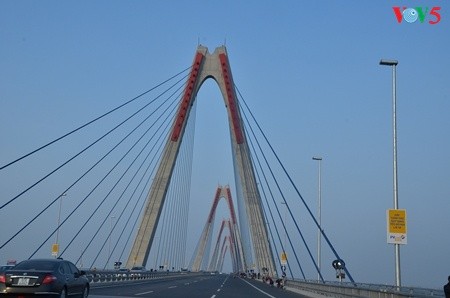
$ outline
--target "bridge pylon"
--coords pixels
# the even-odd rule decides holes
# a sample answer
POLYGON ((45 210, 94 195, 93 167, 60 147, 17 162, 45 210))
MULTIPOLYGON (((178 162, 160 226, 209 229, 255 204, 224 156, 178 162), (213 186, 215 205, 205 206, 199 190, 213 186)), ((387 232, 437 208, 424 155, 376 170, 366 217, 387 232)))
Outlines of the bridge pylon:
POLYGON ((218 47, 211 55, 206 47, 200 45, 197 49, 189 77, 168 139, 165 146, 159 166, 149 192, 139 228, 126 265, 129 268, 138 265, 142 266, 146 264, 168 189, 192 105, 201 86, 206 79, 211 78, 217 82, 224 100, 228 115, 232 145, 235 161, 235 170, 238 174, 249 226, 256 270, 261 271, 267 270, 270 275, 274 275, 276 271, 271 247, 268 238, 268 233, 262 208, 262 203, 256 180, 253 166, 240 112, 227 52, 225 46, 218 47))
POLYGON ((230 253, 232 254, 233 270, 235 272, 245 272, 247 268, 242 243, 241 236, 238 225, 231 193, 229 186, 218 186, 214 198, 210 211, 193 257, 191 271, 196 272, 201 270, 216 271, 217 263, 219 256, 219 250, 220 242, 225 227, 228 228, 230 236, 230 253), (206 268, 207 259, 209 255, 209 251, 206 251, 208 242, 210 243, 213 232, 214 221, 217 208, 219 202, 222 198, 226 200, 230 214, 230 219, 226 221, 223 220, 218 234, 216 243, 212 258, 207 267, 206 268))

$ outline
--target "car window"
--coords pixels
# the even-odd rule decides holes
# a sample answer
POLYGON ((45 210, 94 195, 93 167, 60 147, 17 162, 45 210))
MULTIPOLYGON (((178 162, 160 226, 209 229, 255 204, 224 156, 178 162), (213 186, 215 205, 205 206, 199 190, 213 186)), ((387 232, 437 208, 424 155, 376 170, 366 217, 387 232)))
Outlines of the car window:
POLYGON ((23 261, 16 265, 14 269, 21 270, 44 270, 53 271, 57 268, 58 264, 58 263, 52 261, 38 260, 40 261, 30 260, 25 260, 27 261, 23 261))
POLYGON ((77 267, 73 264, 69 262, 67 263, 70 269, 72 274, 78 273, 79 271, 77 267))
POLYGON ((66 274, 71 274, 71 271, 67 263, 68 262, 62 262, 61 264, 61 268, 63 268, 63 273, 66 274))
POLYGON ((131 270, 144 270, 146 269, 142 266, 135 266, 134 268, 133 266, 131 270))

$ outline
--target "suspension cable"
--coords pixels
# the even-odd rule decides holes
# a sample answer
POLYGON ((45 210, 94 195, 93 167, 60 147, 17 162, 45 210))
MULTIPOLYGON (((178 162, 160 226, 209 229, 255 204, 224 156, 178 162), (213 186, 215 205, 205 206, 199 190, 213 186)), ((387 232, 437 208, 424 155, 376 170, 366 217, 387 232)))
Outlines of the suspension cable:
MULTIPOLYGON (((0 209, 4 207, 13 201, 36 185, 50 175, 74 158, 91 147, 109 134, 130 119, 147 107, 150 104, 160 97, 170 89, 168 89, 161 94, 151 102, 147 104, 132 115, 123 121, 94 142, 85 148, 80 152, 74 156, 68 161, 63 164, 46 176, 35 183, 26 190, 12 199, 1 207, 0 209)), ((59 195, 25 225, 4 243, 0 246, 0 250, 11 241, 26 228, 30 225, 56 202, 59 198, 59 195)), ((102 161, 127 138, 132 134, 130 133, 124 138, 112 149, 99 160, 74 182, 61 193, 65 193, 78 183, 83 178, 95 167, 102 161)), ((135 130, 138 128, 136 126, 135 130)), ((61 226, 64 222, 60 224, 61 226)))
MULTIPOLYGON (((251 138, 249 138, 251 144, 252 150, 255 154, 256 160, 259 168, 255 168, 259 184, 263 193, 263 197, 265 198, 266 205, 270 215, 272 222, 275 226, 275 220, 273 216, 272 210, 269 206, 269 202, 266 194, 264 185, 261 180, 260 173, 263 177, 273 202, 274 202, 279 218, 281 219, 282 225, 287 236, 287 230, 283 219, 279 211, 279 207, 275 204, 275 200, 272 191, 270 187, 266 176, 263 170, 262 165, 251 138)), ((304 279, 306 279, 303 269, 296 254, 291 241, 289 241, 298 265, 304 279)), ((285 248, 280 236, 278 229, 274 229, 278 237, 278 240, 281 245, 282 250, 285 252, 285 248)), ((271 234, 272 242, 276 251, 278 257, 278 252, 277 247, 273 238, 271 226, 269 224, 268 227, 271 234)), ((245 111, 243 111, 244 116, 247 124, 250 125, 246 116, 245 111)), ((293 275, 291 266, 288 266, 292 279, 293 275)), ((265 218, 267 218, 266 210, 267 209, 263 208, 265 218)), ((250 127, 253 137, 256 138, 254 132, 250 127)), ((251 155, 253 161, 253 155, 251 155)))
MULTIPOLYGON (((156 132, 158 132, 161 128, 164 123, 166 123, 167 117, 157 129, 155 133, 147 142, 120 178, 98 206, 91 215, 85 223, 79 230, 69 243, 66 248, 61 254, 61 255, 68 249, 71 244, 84 228, 89 221, 91 220, 94 215, 99 209, 109 195, 126 173, 131 167, 144 150, 149 144, 155 136, 156 132)), ((97 235, 112 212, 120 199, 121 199, 132 181, 136 176, 138 172, 142 165, 142 163, 136 172, 125 189, 122 194, 113 206, 108 214, 106 215, 104 220, 97 230, 93 238, 97 235)), ((143 134, 136 142, 132 147, 127 153, 146 135, 155 124, 162 116, 163 114, 167 112, 170 107, 172 107, 172 114, 173 112, 173 105, 175 101, 173 101, 166 109, 143 134)), ((149 118, 147 117, 141 124, 145 122, 149 118)), ((123 213, 123 211, 119 218, 119 220, 123 213)), ((144 161, 149 157, 147 156, 144 161)), ((150 154, 152 152, 150 151, 148 154, 150 154)), ((110 230, 110 235, 112 232, 110 230)))
MULTIPOLYGON (((112 172, 119 164, 131 151, 151 128, 151 125, 145 132, 133 145, 122 157, 98 183, 89 193, 77 206, 60 224, 49 236, 38 248, 30 257, 31 259, 34 255, 57 230, 61 226, 72 216, 75 212, 90 196, 100 185, 112 172)), ((123 139, 106 154, 108 155, 120 144, 140 127, 149 117, 153 115, 157 111, 154 111, 147 117, 136 127, 123 139)), ((106 199, 112 191, 111 190, 94 212, 98 210, 101 205, 106 199)), ((113 190, 118 183, 118 182, 113 186, 113 190)), ((134 162, 129 166, 127 170, 129 169, 134 162)), ((93 214, 92 214, 88 221, 92 218, 93 214)), ((86 222, 83 227, 88 223, 86 222)), ((122 176, 120 179, 124 178, 122 176)))
MULTIPOLYGON (((305 246, 311 259, 319 274, 321 278, 321 279, 323 283, 323 278, 319 269, 316 262, 315 261, 310 249, 299 227, 297 222, 295 220, 294 216, 291 211, 285 197, 277 180, 271 168, 263 151, 260 146, 260 144, 256 138, 256 142, 261 152, 269 171, 280 194, 283 199, 284 204, 286 204, 287 209, 290 215, 305 246)), ((291 247, 293 247, 291 240, 288 234, 285 226, 283 222, 283 227, 285 230, 285 232, 290 243, 291 243, 291 247)), ((251 112, 246 104, 244 99, 242 98, 244 103, 251 114, 251 112)), ((274 201, 275 206, 280 217, 279 210, 274 201)), ((253 118, 255 122, 257 121, 253 118)), ((295 255, 295 249, 294 251, 293 249, 294 253, 295 255)), ((267 139, 266 140, 268 143, 267 139)))
MULTIPOLYGON (((186 77, 184 77, 177 82, 168 89, 162 93, 153 100, 146 104, 137 111, 110 130, 102 136, 73 156, 68 160, 37 181, 14 197, 7 202, 0 206, 0 210, 2 209, 30 190, 43 181, 56 172, 83 153, 117 129, 125 123, 131 119, 150 105, 158 99, 172 88, 182 80, 186 77)), ((60 197, 59 197, 53 201, 52 204, 60 197)))
MULTIPOLYGON (((267 138, 253 114, 247 105, 238 88, 236 87, 237 92, 238 91, 239 95, 243 101, 244 104, 248 110, 251 116, 269 147, 274 155, 286 176, 289 180, 291 184, 294 189, 313 220, 323 236, 333 253, 337 259, 341 259, 339 255, 330 241, 326 235, 323 229, 321 229, 319 224, 317 220, 296 186, 293 181, 289 174, 270 143, 267 138)), ((346 267, 344 267, 344 270, 348 276, 351 282, 354 283, 354 281, 351 275, 346 267)), ((312 259, 320 275, 320 271, 310 252, 310 254, 312 259)), ((291 210, 287 208, 292 218, 293 216, 291 210)), ((297 225, 295 221, 293 222, 297 225)))
POLYGON ((143 96, 161 86, 174 78, 187 71, 192 66, 190 66, 166 80, 160 83, 146 91, 138 95, 121 105, 107 112, 88 122, 61 136, 34 150, 0 167, 0 170, 2 170, 29 156, 30 156, 47 147, 53 144, 78 131, 91 124, 116 111, 143 96))

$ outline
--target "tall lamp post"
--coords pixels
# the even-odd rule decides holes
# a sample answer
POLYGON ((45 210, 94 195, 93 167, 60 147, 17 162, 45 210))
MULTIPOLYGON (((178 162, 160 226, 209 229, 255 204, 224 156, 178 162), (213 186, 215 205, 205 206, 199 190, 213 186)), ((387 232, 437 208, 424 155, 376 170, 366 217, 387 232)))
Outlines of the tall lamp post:
POLYGON ((287 223, 286 223, 288 207, 286 202, 281 202, 281 204, 285 205, 284 217, 283 222, 284 220, 284 227, 285 231, 284 236, 283 250, 281 258, 282 272, 282 273, 284 277, 286 273, 285 273, 287 262, 286 246, 287 230, 287 226, 286 228, 287 223))
MULTIPOLYGON (((108 260, 110 259, 111 255, 111 237, 113 225, 113 221, 115 218, 115 216, 111 216, 110 219, 110 233, 108 239, 109 244, 108 245, 108 260)), ((107 263, 107 266, 105 267, 109 268, 107 263)))
POLYGON ((54 256, 57 258, 59 254, 59 229, 61 217, 62 205, 62 197, 67 196, 67 195, 68 194, 64 193, 59 196, 59 208, 57 226, 56 237, 55 246, 54 251, 55 249, 54 256))
MULTIPOLYGON (((398 64, 398 60, 388 60, 382 59, 380 61, 380 65, 392 67, 392 90, 393 120, 393 189, 394 205, 394 209, 398 209, 398 187, 397 164, 397 132, 396 109, 396 67, 398 64)), ((395 248, 395 262, 396 282, 396 286, 399 287, 401 286, 400 255, 400 244, 394 244, 395 248)))
POLYGON ((321 229, 322 231, 321 222, 321 165, 322 157, 312 157, 313 160, 318 161, 318 220, 319 226, 317 240, 317 253, 318 273, 318 281, 320 281, 321 275, 320 276, 321 264, 321 229))
MULTIPOLYGON (((281 202, 282 205, 285 205, 286 209, 285 207, 284 214, 284 224, 286 228, 287 209, 287 204, 285 202, 281 202)), ((287 233, 285 228, 284 238, 283 249, 284 254, 286 251, 286 243, 287 233)))

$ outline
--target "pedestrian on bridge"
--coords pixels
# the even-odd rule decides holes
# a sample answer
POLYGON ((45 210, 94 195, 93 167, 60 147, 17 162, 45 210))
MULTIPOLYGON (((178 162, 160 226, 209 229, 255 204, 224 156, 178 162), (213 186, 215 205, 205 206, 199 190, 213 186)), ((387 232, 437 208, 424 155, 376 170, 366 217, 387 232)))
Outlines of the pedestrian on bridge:
POLYGON ((443 287, 444 289, 445 296, 446 298, 450 298, 450 275, 448 278, 448 283, 443 287))

